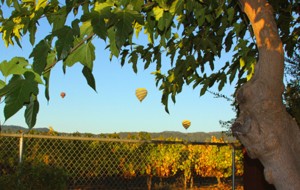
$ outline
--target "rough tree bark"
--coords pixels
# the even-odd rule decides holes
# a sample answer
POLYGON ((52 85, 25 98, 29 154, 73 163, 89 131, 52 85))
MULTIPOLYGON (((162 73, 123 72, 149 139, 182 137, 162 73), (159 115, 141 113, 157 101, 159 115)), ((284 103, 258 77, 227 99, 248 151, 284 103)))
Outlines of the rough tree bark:
POLYGON ((300 190, 300 131, 295 120, 287 113, 282 101, 282 95, 284 88, 283 82, 284 62, 284 54, 282 44, 274 18, 272 8, 265 0, 240 0, 243 10, 250 20, 255 36, 259 54, 259 60, 255 67, 255 73, 251 80, 249 81, 239 89, 236 96, 239 107, 239 116, 232 127, 232 132, 242 142, 251 158, 257 158, 261 161, 265 168, 264 173, 266 179, 269 183, 274 184, 277 190, 300 190))

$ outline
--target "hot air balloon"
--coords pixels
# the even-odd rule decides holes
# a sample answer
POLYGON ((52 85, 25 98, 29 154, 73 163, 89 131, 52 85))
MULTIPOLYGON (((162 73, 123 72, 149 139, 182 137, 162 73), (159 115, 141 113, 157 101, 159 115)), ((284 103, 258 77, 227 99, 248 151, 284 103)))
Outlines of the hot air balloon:
POLYGON ((60 95, 63 99, 66 95, 66 93, 65 92, 61 92, 60 95))
POLYGON ((147 90, 144 88, 137 88, 136 90, 136 94, 135 92, 136 96, 141 103, 143 100, 147 95, 147 90))
POLYGON ((191 123, 189 120, 184 120, 183 119, 182 124, 185 129, 188 129, 190 127, 191 123))

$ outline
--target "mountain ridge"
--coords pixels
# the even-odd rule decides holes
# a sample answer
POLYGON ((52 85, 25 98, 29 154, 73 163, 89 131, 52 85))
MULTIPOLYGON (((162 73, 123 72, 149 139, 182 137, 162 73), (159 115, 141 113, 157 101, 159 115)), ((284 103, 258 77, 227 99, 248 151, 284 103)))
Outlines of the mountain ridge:
MULTIPOLYGON (((231 141, 229 142, 236 141, 235 137, 229 136, 224 132, 219 131, 213 132, 185 132, 173 131, 151 132, 142 131, 138 132, 126 132, 104 133, 97 134, 87 133, 81 133, 77 132, 71 133, 67 133, 63 132, 55 131, 56 134, 60 136, 76 136, 95 137, 99 137, 127 139, 131 138, 134 139, 138 138, 139 136, 143 136, 143 138, 158 139, 180 139, 190 141, 197 141, 201 142, 206 141, 210 141, 211 137, 214 136, 219 139, 222 138, 226 141, 231 141)), ((14 133, 27 132, 30 130, 27 128, 15 125, 4 125, 3 124, 1 133, 14 133)), ((50 128, 33 128, 31 134, 46 134, 50 132, 50 128)))

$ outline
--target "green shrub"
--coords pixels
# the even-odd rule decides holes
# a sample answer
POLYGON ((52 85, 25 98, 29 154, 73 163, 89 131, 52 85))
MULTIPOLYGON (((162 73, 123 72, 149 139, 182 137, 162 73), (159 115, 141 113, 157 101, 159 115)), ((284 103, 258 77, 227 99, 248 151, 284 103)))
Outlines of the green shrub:
POLYGON ((39 189, 48 190, 62 190, 67 189, 67 174, 62 169, 42 163, 31 162, 25 162, 16 167, 14 172, 4 175, 0 176, 0 189, 5 190, 35 190, 39 189))

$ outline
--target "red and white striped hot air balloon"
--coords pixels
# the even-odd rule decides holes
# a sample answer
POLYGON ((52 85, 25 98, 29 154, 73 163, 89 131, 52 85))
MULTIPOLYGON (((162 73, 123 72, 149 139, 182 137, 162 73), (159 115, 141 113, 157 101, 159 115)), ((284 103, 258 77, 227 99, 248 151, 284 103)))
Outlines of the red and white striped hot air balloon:
POLYGON ((146 96, 147 96, 147 92, 146 88, 137 88, 135 93, 136 95, 136 96, 141 103, 146 96))
POLYGON ((182 124, 185 129, 188 129, 190 127, 191 123, 189 120, 184 120, 183 119, 182 124))

